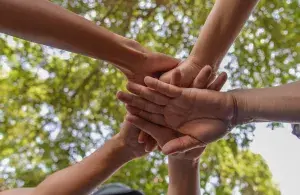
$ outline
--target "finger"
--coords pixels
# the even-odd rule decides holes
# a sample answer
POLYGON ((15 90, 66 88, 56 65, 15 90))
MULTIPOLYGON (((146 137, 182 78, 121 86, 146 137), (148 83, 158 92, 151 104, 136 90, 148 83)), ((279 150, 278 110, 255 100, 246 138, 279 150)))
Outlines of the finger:
POLYGON ((142 143, 140 144, 145 143, 146 143, 148 135, 149 134, 144 133, 146 132, 140 131, 138 138, 138 143, 142 143))
POLYGON ((169 84, 180 87, 181 79, 181 73, 179 69, 175 69, 173 73, 172 72, 171 83, 169 84))
POLYGON ((165 105, 168 103, 169 99, 169 98, 146 87, 132 82, 128 82, 127 84, 127 88, 130 92, 139 96, 149 101, 159 105, 165 105))
POLYGON ((167 155, 179 152, 185 152, 192 149, 200 147, 204 147, 205 145, 194 138, 190 136, 186 135, 175 139, 173 139, 165 144, 162 148, 162 152, 166 155, 167 155))
POLYGON ((164 95, 170 97, 177 97, 181 95, 182 91, 182 89, 178 87, 168 84, 148 76, 146 77, 145 77, 144 81, 147 86, 164 95))
POLYGON ((129 93, 123 92, 122 93, 121 91, 117 93, 117 98, 124 103, 125 103, 128 105, 133 106, 142 110, 144 110, 151 113, 163 114, 164 110, 164 107, 154 104, 142 98, 129 93))
POLYGON ((145 149, 146 152, 150 152, 154 150, 157 145, 157 143, 155 139, 150 136, 149 135, 147 142, 144 144, 146 144, 145 149))
POLYGON ((195 148, 185 152, 184 155, 185 156, 193 156, 193 160, 198 160, 204 151, 206 147, 198 147, 200 148, 195 148))
POLYGON ((171 83, 171 79, 174 72, 174 71, 178 71, 176 70, 179 69, 179 70, 181 73, 180 68, 178 68, 181 64, 182 66, 182 63, 185 61, 181 61, 177 66, 177 67, 167 72, 166 72, 159 77, 159 80, 164 82, 165 83, 171 83))
POLYGON ((208 86, 208 89, 218 91, 220 91, 222 87, 223 87, 227 80, 227 74, 224 72, 222 72, 216 79, 215 81, 208 86))
POLYGON ((154 124, 143 119, 139 117, 134 115, 129 114, 126 116, 126 120, 141 130, 145 132, 155 139, 159 145, 161 147, 171 139, 175 139, 177 137, 173 134, 173 130, 154 124))
POLYGON ((153 67, 152 65, 150 68, 152 72, 156 72, 158 69, 161 72, 165 72, 175 68, 177 66, 178 66, 181 61, 182 60, 177 59, 167 55, 160 53, 154 53, 154 54, 156 58, 154 59, 165 59, 163 60, 158 61, 158 63, 153 63, 153 67))
POLYGON ((192 121, 191 121, 182 125, 178 130, 180 133, 188 135, 196 139, 204 145, 206 145, 212 142, 216 141, 224 136, 228 133, 227 128, 228 124, 225 121, 217 119, 197 119, 192 121))
POLYGON ((126 108, 128 111, 129 112, 134 115, 138 116, 146 120, 159 125, 164 126, 168 126, 164 119, 164 116, 160 114, 155 114, 147 112, 131 106, 127 105, 126 108))
POLYGON ((159 145, 157 148, 158 151, 162 151, 161 147, 159 145))
POLYGON ((212 68, 210 66, 206 65, 207 66, 203 67, 195 79, 193 83, 193 87, 195 88, 202 89, 206 88, 209 82, 209 79, 212 73, 212 68))

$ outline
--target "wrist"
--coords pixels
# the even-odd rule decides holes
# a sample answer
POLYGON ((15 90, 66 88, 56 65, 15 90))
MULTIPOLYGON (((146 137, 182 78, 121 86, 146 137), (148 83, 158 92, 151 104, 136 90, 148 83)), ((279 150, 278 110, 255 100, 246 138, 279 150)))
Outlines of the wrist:
POLYGON ((234 126, 246 124, 252 122, 254 118, 253 115, 254 111, 250 106, 248 98, 243 94, 243 90, 241 89, 236 89, 238 90, 234 90, 227 92, 232 96, 234 104, 234 108, 235 107, 233 110, 232 119, 231 121, 234 126))
POLYGON ((130 161, 136 158, 132 151, 132 149, 128 145, 124 139, 118 134, 117 134, 110 139, 112 140, 109 140, 113 146, 115 155, 118 155, 120 161, 125 163, 130 161))
POLYGON ((116 52, 117 54, 118 55, 114 54, 114 58, 113 63, 129 78, 133 76, 134 76, 135 72, 141 68, 147 61, 149 52, 139 43, 134 40, 122 37, 118 35, 117 36, 117 40, 120 44, 120 50, 116 52))
POLYGON ((205 65, 206 65, 208 64, 204 64, 204 63, 201 59, 200 57, 194 56, 192 53, 191 56, 190 54, 186 60, 191 67, 200 71, 205 65))
POLYGON ((171 166, 177 167, 181 169, 198 169, 199 167, 199 158, 193 160, 189 159, 184 159, 173 157, 169 155, 168 158, 168 162, 170 167, 171 166))
POLYGON ((217 67, 219 66, 215 66, 219 63, 219 59, 209 60, 204 58, 204 55, 202 58, 202 55, 196 55, 193 53, 191 53, 187 59, 188 62, 199 71, 205 66, 208 65, 212 67, 213 74, 216 74, 217 70, 217 67))
POLYGON ((198 161, 181 159, 177 159, 169 156, 168 173, 169 171, 169 181, 168 194, 200 194, 200 188, 199 184, 200 180, 199 173, 199 165, 198 161))

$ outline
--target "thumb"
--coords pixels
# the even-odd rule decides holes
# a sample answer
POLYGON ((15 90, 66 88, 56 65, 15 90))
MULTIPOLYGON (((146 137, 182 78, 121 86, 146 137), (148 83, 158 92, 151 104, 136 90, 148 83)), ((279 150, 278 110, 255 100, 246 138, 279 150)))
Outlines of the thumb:
MULTIPOLYGON (((191 86, 195 78, 199 72, 200 72, 201 68, 193 65, 191 65, 191 63, 187 61, 183 61, 183 62, 179 64, 179 66, 175 69, 179 69, 182 78, 181 81, 180 86, 184 87, 188 87, 191 86)), ((173 70, 170 71, 164 74, 160 77, 160 80, 164 82, 170 83, 172 77, 172 73, 175 71, 173 70)))
POLYGON ((181 69, 178 67, 185 61, 180 61, 182 62, 178 62, 177 67, 175 67, 175 68, 168 71, 162 74, 159 78, 159 80, 163 81, 163 82, 177 86, 180 86, 181 84, 182 76, 181 69), (176 83, 174 84, 172 83, 174 80, 174 78, 176 83))
POLYGON ((205 147, 206 144, 202 143, 198 140, 190 136, 186 135, 175 139, 173 139, 166 143, 162 148, 162 152, 166 155, 167 155, 180 152, 185 152, 192 149, 200 147, 205 147))
POLYGON ((161 74, 167 71, 169 71, 177 67, 180 62, 180 60, 164 54, 160 53, 154 53, 154 54, 151 61, 151 69, 156 72, 160 72, 161 74))

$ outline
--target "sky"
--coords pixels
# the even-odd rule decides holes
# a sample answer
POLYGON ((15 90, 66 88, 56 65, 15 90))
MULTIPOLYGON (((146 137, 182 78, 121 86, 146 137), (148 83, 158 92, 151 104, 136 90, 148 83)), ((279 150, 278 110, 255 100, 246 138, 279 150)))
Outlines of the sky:
POLYGON ((269 129, 271 128, 266 128, 266 124, 258 124, 254 134, 255 134, 255 138, 251 145, 251 150, 256 153, 261 154, 266 161, 273 175, 274 181, 278 184, 281 191, 283 195, 299 195, 300 193, 299 179, 300 175, 300 140, 290 132, 292 132, 291 126, 287 124, 284 125, 284 128, 277 128, 274 130, 269 129))

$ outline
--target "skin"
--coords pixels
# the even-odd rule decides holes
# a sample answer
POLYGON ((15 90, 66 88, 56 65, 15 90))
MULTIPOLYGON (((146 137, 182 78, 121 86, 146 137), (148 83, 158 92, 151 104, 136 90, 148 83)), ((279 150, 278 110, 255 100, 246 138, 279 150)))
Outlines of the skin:
MULTIPOLYGON (((200 194, 200 184, 199 186, 200 179, 199 160, 200 156, 206 147, 198 147, 188 151, 168 156, 168 167, 170 182, 169 180, 168 193, 166 194, 173 195, 177 195, 186 194, 195 195, 200 194)), ((195 81, 194 86, 200 89, 202 88, 206 88, 211 76, 212 71, 210 67, 206 65, 200 72, 195 81)), ((162 131, 160 137, 163 137, 163 142, 158 143, 162 144, 172 139, 181 138, 182 134, 175 131, 162 131)), ((221 89, 225 82, 227 78, 226 74, 223 73, 208 87, 212 90, 217 90, 221 89)), ((181 75, 180 71, 175 71, 173 75, 171 80, 171 84, 176 86, 180 85, 181 81, 181 75)), ((131 107, 127 107, 129 111, 131 107)))
MULTIPOLYGON (((145 144, 138 143, 139 129, 134 130, 129 127, 133 126, 127 121, 124 122, 119 133, 88 157, 76 164, 53 174, 48 177, 35 188, 16 189, 0 193, 0 195, 16 195, 20 194, 31 195, 46 195, 51 194, 78 195, 89 194, 94 188, 102 183, 123 165, 132 160, 148 154, 145 150, 145 144), (83 174, 82 170, 85 170, 83 174)), ((199 171, 198 158, 205 148, 198 148, 186 153, 169 157, 169 165, 170 179, 169 194, 177 194, 199 192, 199 171), (186 182, 180 182, 183 176, 187 177, 186 182), (184 169, 177 169, 182 166, 184 166, 184 169)), ((209 79, 210 67, 203 69, 200 73, 198 86, 204 85, 205 81, 209 79)), ((174 84, 180 82, 178 75, 173 78, 174 84)), ((176 138, 178 134, 176 131, 172 138, 176 138)), ((221 84, 222 84, 220 79, 216 79, 221 84)), ((169 135, 165 135, 167 140, 169 135)))
MULTIPOLYGON (((142 84, 145 76, 152 76, 157 72, 163 72, 171 69, 178 65, 178 60, 165 55, 148 51, 136 42, 125 38, 110 32, 103 28, 95 26, 94 24, 68 11, 45 0, 36 1, 32 0, 25 1, 17 0, 0 0, 0 32, 15 36, 35 42, 82 54, 111 62, 125 74, 129 80, 142 84), (111 55, 117 53, 119 55, 111 55), (85 38, 82 39, 83 34, 85 38)), ((217 1, 215 6, 200 34, 196 45, 193 50, 192 55, 178 67, 183 76, 182 86, 191 86, 195 77, 204 64, 212 64, 217 67, 232 42, 237 35, 244 22, 246 17, 251 11, 255 4, 251 3, 240 4, 242 1, 227 0, 228 6, 225 11, 223 1, 217 1), (216 39, 216 36, 222 37, 222 39, 216 39), (227 29, 224 27, 234 24, 227 29), (232 10, 233 6, 238 9, 232 10), (244 11, 235 12, 242 9, 244 11)), ((145 134, 140 134, 139 137, 140 142, 146 142, 145 150, 149 151, 156 145, 151 137, 145 134)), ((161 79, 166 82, 171 83, 171 76, 173 72, 162 75, 161 79)), ((182 159, 173 160, 169 164, 177 165, 182 167, 182 159)), ((136 127, 131 125, 127 125, 127 130, 138 131, 136 127)), ((170 175, 177 175, 172 173, 174 169, 170 169, 170 175)), ((188 171, 191 166, 187 166, 188 171)), ((173 190, 171 194, 176 194, 173 190)), ((183 163, 187 165, 190 163, 183 163)))
MULTIPOLYGON (((222 60, 233 42, 238 35, 242 28, 258 1, 259 0, 248 0, 244 1, 238 0, 217 0, 204 25, 201 29, 199 36, 188 58, 184 61, 176 68, 166 73, 159 78, 166 83, 171 83, 172 74, 176 71, 179 70, 182 76, 180 86, 185 87, 195 87, 195 82, 194 80, 201 69, 207 64, 211 65, 213 71, 213 75, 215 75, 222 60)), ((148 136, 142 131, 139 137, 140 143, 147 143, 148 136)), ((210 77, 211 81, 215 78, 214 77, 210 77)))
POLYGON ((34 42, 85 55, 98 59, 101 59, 112 63, 117 67, 131 80, 142 84, 145 76, 151 76, 157 72, 162 72, 170 70, 179 64, 178 60, 163 54, 149 51, 133 40, 128 39, 111 32, 104 28, 96 25, 80 16, 46 0, 41 0, 37 1, 33 0, 0 0, 0 32, 4 33, 34 42))
MULTIPOLYGON (((189 87, 191 86, 199 71, 206 65, 211 65, 214 74, 218 69, 220 64, 228 50, 238 35, 251 13, 258 1, 259 0, 216 0, 214 6, 201 30, 197 40, 189 56, 178 68, 181 72, 182 76, 181 86, 185 87, 189 87)), ((165 82, 170 83, 170 76, 174 70, 162 76, 161 80, 165 82)))
POLYGON ((55 194, 72 195, 84 195, 88 194, 96 187, 102 183, 123 165, 130 161, 143 156, 147 154, 144 149, 145 145, 137 142, 139 131, 128 130, 129 123, 125 121, 120 132, 107 142, 100 148, 88 157, 76 164, 53 174, 48 177, 35 188, 21 189, 16 189, 0 193, 0 195, 51 195, 55 194))
MULTIPOLYGON (((204 147, 200 148, 196 148, 186 152, 175 154, 177 155, 168 155, 168 170, 169 176, 168 195, 177 195, 186 194, 195 195, 200 194, 200 179, 199 160, 200 156, 205 148, 204 147)), ((195 83, 195 87, 201 88, 205 87, 205 83, 209 80, 209 71, 206 72, 206 67, 200 71, 198 78, 199 83, 195 83)), ((171 83, 176 86, 180 86, 180 82, 181 76, 180 72, 176 73, 176 70, 171 83)), ((177 136, 181 136, 179 133, 177 136)))
MULTIPOLYGON (((150 123, 152 128, 157 130, 147 132, 158 141, 159 146, 162 147, 162 150, 166 155, 171 153, 165 150, 169 143, 181 145, 182 142, 186 142, 194 146, 188 149, 200 146, 199 141, 193 134, 189 134, 179 129, 180 127, 177 122, 186 118, 181 115, 178 117, 173 115, 172 108, 170 105, 170 109, 165 109, 169 104, 173 106, 172 102, 174 101, 164 94, 165 92, 158 91, 156 92, 152 90, 157 88, 151 87, 152 89, 130 82, 129 81, 127 88, 132 94, 123 92, 119 92, 117 95, 118 99, 125 103, 128 111, 132 114, 142 117, 142 123, 146 123, 146 120, 156 123, 157 125, 150 123), (172 117, 167 119, 163 117, 168 115, 164 113, 172 114, 172 117), (167 124, 169 120, 172 124, 167 124), (181 134, 176 134, 177 130, 181 134), (173 136, 173 139, 170 137, 173 136)), ((206 88, 207 85, 212 72, 211 67, 205 66, 200 72, 196 79, 199 88, 206 88)), ((214 89, 218 90, 222 87, 226 80, 226 74, 221 74, 215 82, 215 84, 208 88, 212 90, 214 89), (210 88, 215 86, 217 88, 210 88)), ((149 83, 149 77, 145 78, 146 85, 156 85, 151 81, 154 81, 165 86, 162 90, 166 90, 171 86, 177 89, 183 89, 173 85, 167 84, 156 79, 151 78, 149 83)), ((136 116, 129 115, 126 119, 143 130, 144 132, 144 126, 139 126, 136 122, 136 116)), ((186 113, 183 114, 189 113, 193 106, 191 102, 185 109, 186 113)), ((194 88, 185 88, 187 92, 197 90, 194 88)), ((187 129, 194 129, 198 127, 191 124, 187 129)), ((191 156, 190 160, 197 160, 198 155, 192 156, 191 156)), ((174 77, 177 77, 175 71, 174 77)), ((158 89, 162 89, 159 85, 158 89)), ((179 113, 183 112, 179 109, 179 113)), ((189 154, 193 154, 191 150, 189 154)))
MULTIPOLYGON (((219 65, 247 19, 258 1, 259 0, 249 0, 245 1, 237 0, 217 0, 210 14, 200 32, 199 36, 190 56, 175 69, 181 71, 182 79, 179 86, 188 87, 196 87, 194 80, 198 73, 204 65, 211 64, 214 75, 218 68, 219 65)), ((185 157, 193 153, 192 158, 199 157, 203 151, 201 147, 193 150, 181 153, 176 159, 172 159, 172 156, 169 156, 169 170, 170 182, 168 190, 169 195, 177 195, 185 194, 196 195, 200 194, 198 163, 195 163, 195 160, 191 161, 185 157)), ((174 149, 182 144, 186 146, 184 150, 193 148, 193 139, 189 139, 186 136, 187 140, 181 138, 180 142, 175 141, 174 149)), ((160 79, 167 83, 171 83, 171 76, 175 70, 171 70, 162 76, 160 79)), ((139 143, 147 143, 147 139, 148 135, 142 131, 139 137, 139 143)), ((220 90, 218 83, 211 85, 211 89, 220 90)), ((170 148, 169 152, 173 152, 170 148)), ((153 126, 152 127, 157 129, 157 127, 153 126)))
MULTIPOLYGON (((200 173, 198 161, 193 161, 185 159, 169 156, 168 159, 168 166, 169 178, 168 195, 180 195, 184 194, 195 195, 199 195, 200 193, 200 178, 199 173, 200 173)), ((197 155, 201 154, 204 150, 204 148, 200 148, 197 155)))
MULTIPOLYGON (((144 76, 152 76, 158 72, 163 72, 171 69, 178 65, 178 60, 165 55, 148 51, 136 42, 112 33, 105 29, 97 26, 89 21, 50 2, 45 0, 36 1, 30 0, 25 2, 21 0, 0 0, 0 32, 15 36, 35 42, 86 55, 114 63, 125 74, 129 80, 139 83, 143 83, 144 76)), ((183 86, 190 86, 201 68, 206 64, 214 64, 214 68, 219 63, 240 30, 257 1, 252 0, 247 2, 235 0, 228 0, 224 5, 224 1, 217 1, 200 34, 197 42, 189 58, 178 67, 183 76, 182 82, 183 86), (217 35, 222 38, 216 39, 217 35), (223 9, 225 5, 227 9, 223 9)), ((166 82, 170 82, 172 72, 163 75, 161 79, 166 82)), ((146 136, 141 134, 140 142, 146 141, 146 136)), ((152 147, 146 147, 147 150, 152 147)))
MULTIPOLYGON (((258 89, 238 90, 227 92, 220 92, 205 90, 181 88, 164 83, 156 79, 145 77, 145 83, 150 88, 133 84, 136 89, 137 94, 145 100, 143 109, 135 107, 135 114, 138 116, 131 116, 126 119, 148 133, 155 135, 152 131, 161 131, 167 129, 171 132, 171 129, 177 130, 183 134, 188 135, 198 141, 193 144, 203 146, 217 140, 225 135, 232 126, 232 124, 241 124, 250 122, 269 121, 297 123, 300 122, 299 111, 300 92, 298 92, 300 87, 300 81, 277 87, 258 89), (154 109, 161 112, 152 112, 154 109)), ((163 146, 163 151, 167 154, 176 151, 185 150, 189 147, 186 142, 181 141, 182 145, 177 145, 173 140, 163 146)), ((127 93, 125 97, 130 98, 131 94, 127 93)), ((140 97, 135 97, 136 101, 140 97)), ((131 106, 136 106, 128 102, 131 106)), ((159 139, 156 134, 156 139, 159 139)))

